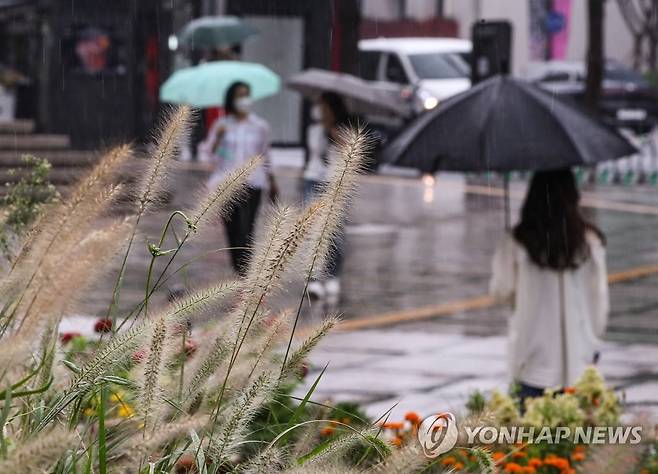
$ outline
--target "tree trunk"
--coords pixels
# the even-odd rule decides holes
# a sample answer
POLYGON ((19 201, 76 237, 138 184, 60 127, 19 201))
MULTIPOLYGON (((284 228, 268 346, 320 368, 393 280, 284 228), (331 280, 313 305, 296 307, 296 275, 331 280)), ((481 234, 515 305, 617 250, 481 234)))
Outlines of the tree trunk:
POLYGON ((588 108, 593 112, 597 112, 601 91, 601 85, 603 77, 604 59, 603 29, 604 19, 604 4, 605 0, 588 0, 588 41, 587 64, 587 71, 585 95, 585 102, 588 108))

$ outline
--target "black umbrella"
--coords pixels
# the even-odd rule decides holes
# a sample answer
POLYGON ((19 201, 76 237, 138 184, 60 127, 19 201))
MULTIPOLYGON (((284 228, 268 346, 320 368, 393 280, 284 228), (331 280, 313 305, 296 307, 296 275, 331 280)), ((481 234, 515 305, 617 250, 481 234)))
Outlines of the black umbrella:
POLYGON ((547 170, 575 166, 586 166, 633 154, 638 151, 615 130, 592 118, 582 111, 532 84, 504 76, 495 76, 444 102, 435 110, 420 117, 394 139, 383 153, 384 160, 393 165, 417 168, 425 172, 435 172, 440 170, 471 171, 547 170))
MULTIPOLYGON (((505 76, 495 76, 444 102, 435 110, 420 117, 395 138, 383 152, 383 161, 397 166, 412 167, 427 173, 433 173, 440 170, 459 171, 490 171, 545 170, 576 166, 586 166, 630 155, 638 150, 615 130, 594 119, 578 108, 564 102, 547 92, 531 84, 505 76)), ((509 226, 507 178, 505 184, 505 200, 506 222, 509 226)))

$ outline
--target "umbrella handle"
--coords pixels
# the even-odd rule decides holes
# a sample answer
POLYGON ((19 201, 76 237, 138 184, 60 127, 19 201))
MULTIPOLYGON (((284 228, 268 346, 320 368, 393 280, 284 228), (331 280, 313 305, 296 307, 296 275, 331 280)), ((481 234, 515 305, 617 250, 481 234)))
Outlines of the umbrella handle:
POLYGON ((510 200, 509 183, 510 179, 509 177, 509 173, 503 173, 503 179, 504 201, 504 210, 505 228, 508 232, 511 228, 511 221, 510 200))

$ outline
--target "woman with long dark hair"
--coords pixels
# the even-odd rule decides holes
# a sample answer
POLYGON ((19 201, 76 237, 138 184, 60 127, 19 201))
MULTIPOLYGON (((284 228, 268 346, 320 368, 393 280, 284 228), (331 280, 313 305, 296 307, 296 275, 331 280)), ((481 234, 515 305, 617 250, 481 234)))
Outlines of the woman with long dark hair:
POLYGON ((211 160, 216 166, 208 184, 211 189, 221 182, 225 174, 240 167, 253 157, 261 155, 265 161, 249 177, 247 190, 244 198, 234 205, 229 215, 224 218, 230 247, 232 265, 237 273, 242 274, 246 272, 249 255, 248 247, 251 243, 254 225, 263 189, 269 188, 271 199, 277 195, 277 187, 270 169, 269 159, 270 145, 269 141, 270 127, 264 120, 251 112, 252 101, 249 84, 242 82, 234 82, 226 92, 224 104, 226 115, 215 121, 200 149, 200 153, 205 153, 211 155, 211 160))
POLYGON ((529 397, 540 396, 546 388, 564 389, 574 383, 586 367, 595 361, 599 344, 606 327, 609 305, 604 236, 598 228, 584 218, 579 207, 579 193, 574 175, 569 169, 535 173, 529 186, 519 222, 499 246, 494 257, 491 293, 499 298, 513 300, 514 313, 509 323, 510 343, 509 354, 512 376, 519 385, 521 402, 529 397))
MULTIPOLYGON (((350 116, 341 96, 330 92, 325 92, 318 98, 311 111, 312 119, 316 122, 307 128, 307 159, 303 174, 303 196, 306 201, 319 191, 327 179, 329 170, 337 155, 337 150, 335 145, 338 140, 341 129, 349 126, 350 116)), ((340 284, 339 275, 342 265, 343 250, 341 237, 335 244, 327 264, 326 272, 328 277, 325 281, 315 280, 309 283, 308 291, 312 296, 320 298, 325 296, 336 297, 340 291, 340 284)))

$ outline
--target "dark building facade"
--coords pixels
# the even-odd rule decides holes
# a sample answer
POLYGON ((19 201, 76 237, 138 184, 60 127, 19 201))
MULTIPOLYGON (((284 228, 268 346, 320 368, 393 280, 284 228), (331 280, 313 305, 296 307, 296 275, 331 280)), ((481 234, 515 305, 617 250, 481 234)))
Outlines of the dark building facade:
POLYGON ((29 84, 18 87, 17 117, 34 119, 40 132, 68 134, 76 148, 88 148, 142 137, 152 122, 158 108, 157 94, 159 85, 169 70, 169 53, 166 40, 172 29, 172 11, 165 6, 167 2, 151 0, 114 0, 108 3, 91 0, 57 0, 17 1, 0 5, 0 64, 15 69, 28 78, 29 84))
MULTIPOLYGON (((75 148, 95 148, 120 141, 144 139, 159 111, 158 89, 173 69, 174 54, 168 47, 168 39, 188 21, 203 14, 222 13, 261 19, 297 19, 302 25, 302 37, 297 39, 302 50, 297 70, 313 67, 350 71, 357 63, 358 9, 356 0, 229 0, 224 3, 224 11, 208 11, 207 3, 200 0, 114 0, 101 2, 97 0, 0 0, 0 66, 14 69, 27 78, 27 82, 16 87, 18 99, 16 117, 34 119, 39 132, 68 134, 75 148)), ((268 66, 267 57, 257 58, 268 66)))

